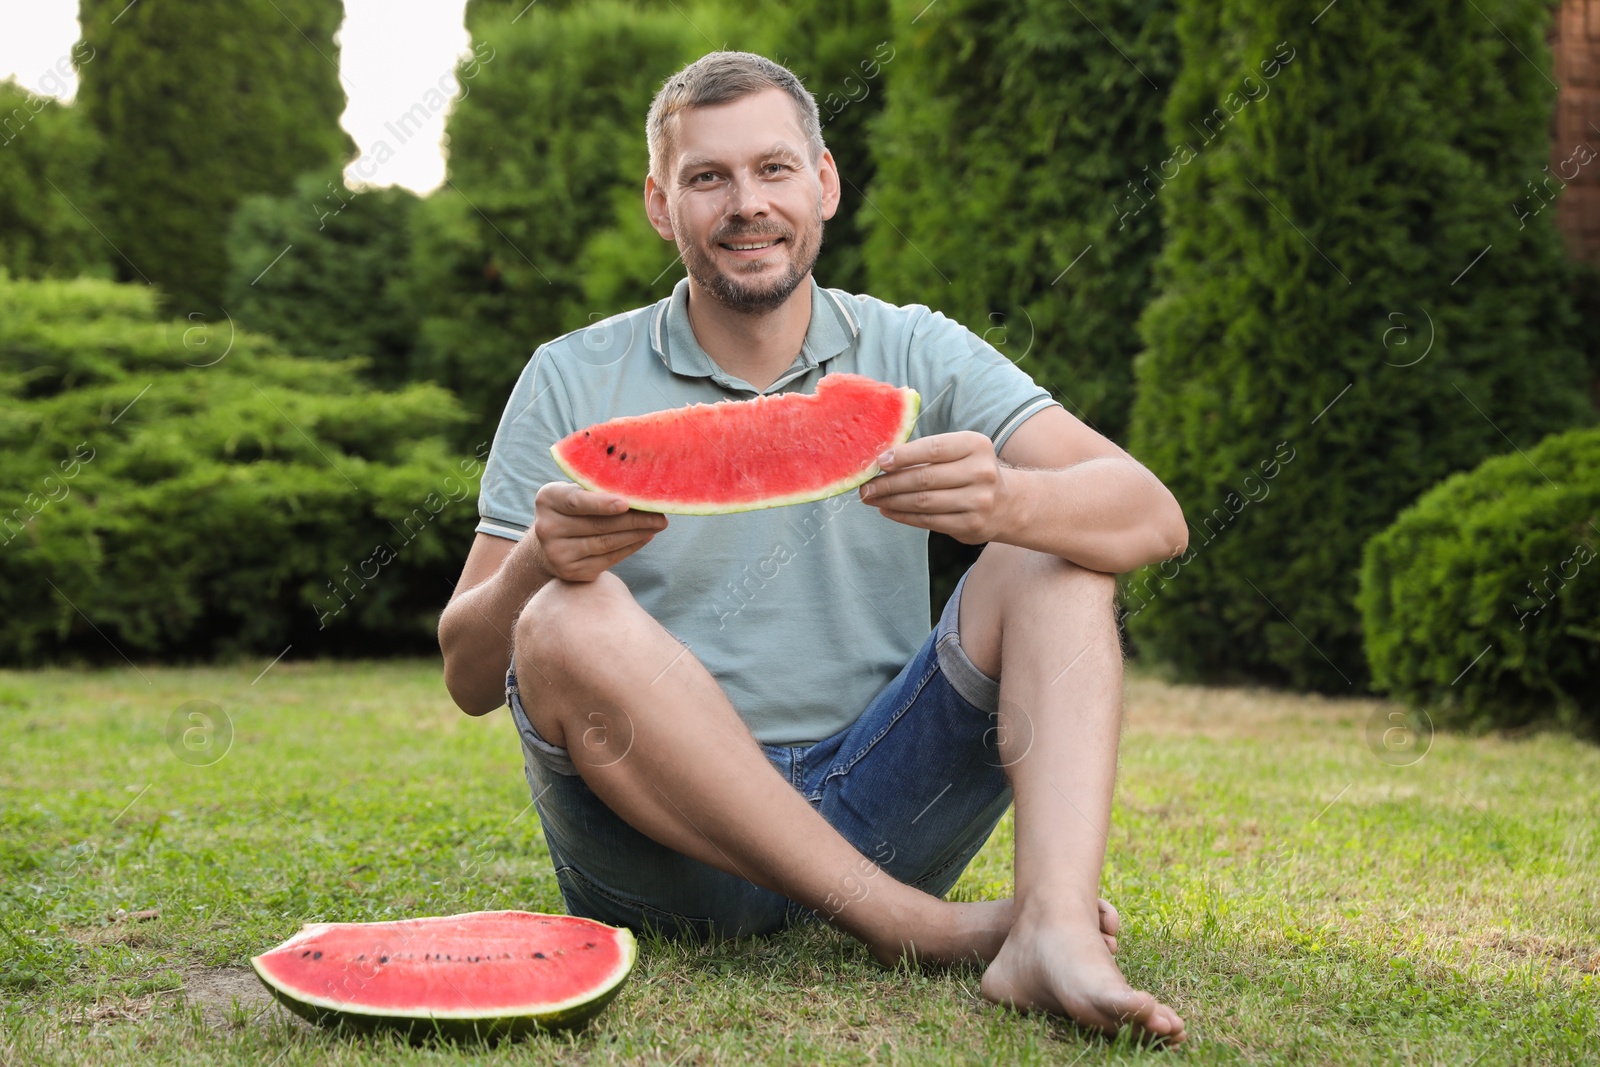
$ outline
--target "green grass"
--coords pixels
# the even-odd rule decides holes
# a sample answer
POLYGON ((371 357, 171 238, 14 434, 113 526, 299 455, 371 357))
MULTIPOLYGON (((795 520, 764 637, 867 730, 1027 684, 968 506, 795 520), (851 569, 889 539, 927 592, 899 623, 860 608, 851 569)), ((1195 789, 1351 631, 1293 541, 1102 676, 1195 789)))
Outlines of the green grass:
MULTIPOLYGON (((262 666, 0 674, 0 1063, 139 1063, 340 1064, 405 1062, 886 1063, 1094 1063, 1174 1056, 1092 1038, 1060 1020, 1005 1012, 980 1000, 977 970, 933 973, 880 969, 856 943, 826 928, 711 946, 648 944, 620 997, 587 1032, 486 1049, 398 1044, 313 1031, 264 998, 245 961, 311 919, 366 920, 491 908, 562 909, 522 775, 518 743, 505 710, 474 721, 449 705, 435 662, 279 664, 252 683, 262 666), (231 748, 207 767, 179 760, 167 740, 169 718, 188 701, 213 701, 233 724, 231 748)), ((1132 682, 1105 892, 1124 913, 1121 961, 1132 981, 1175 1004, 1190 1026, 1184 1061, 1207 1063, 1567 1064, 1600 1062, 1600 750, 1563 737, 1485 738, 1439 735, 1422 761, 1398 768, 1378 760, 1364 739, 1367 719, 1388 706, 1238 690, 1200 690, 1138 677, 1132 682)), ((1010 891, 1008 820, 956 888, 971 899, 1010 891)), ((190 734, 197 762, 219 753, 218 735, 190 734)))

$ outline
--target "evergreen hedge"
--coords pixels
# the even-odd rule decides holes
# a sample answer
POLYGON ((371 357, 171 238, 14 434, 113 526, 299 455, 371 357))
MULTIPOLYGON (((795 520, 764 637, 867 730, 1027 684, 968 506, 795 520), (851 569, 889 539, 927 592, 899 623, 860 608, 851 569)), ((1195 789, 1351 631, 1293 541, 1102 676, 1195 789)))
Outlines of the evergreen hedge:
POLYGON ((160 317, 150 287, 98 281, 14 281, 0 273, 0 658, 9 665, 78 657, 115 662, 150 656, 182 658, 241 652, 384 652, 434 649, 436 621, 473 536, 477 478, 488 441, 470 458, 449 451, 442 435, 464 417, 452 397, 431 384, 378 393, 361 382, 357 364, 295 358, 264 336, 160 317))
POLYGON ((82 274, 110 276, 109 257, 116 255, 87 219, 98 214, 99 196, 89 181, 99 149, 99 139, 81 108, 63 105, 23 89, 13 81, 0 81, 0 267, 19 277, 67 277, 82 274))
POLYGON ((401 187, 356 191, 348 190, 338 169, 303 174, 288 197, 246 197, 234 214, 228 238, 229 274, 224 305, 237 324, 248 330, 273 334, 297 355, 336 360, 359 355, 369 360, 368 379, 388 388, 406 382, 419 319, 410 301, 402 295, 411 246, 410 217, 419 198, 401 187))
POLYGON ((182 4, 81 0, 82 48, 93 48, 95 58, 80 69, 79 102, 105 141, 94 179, 103 203, 95 221, 121 253, 114 263, 121 280, 154 283, 167 294, 167 306, 178 314, 218 319, 228 264, 224 245, 229 216, 241 197, 252 193, 287 194, 296 176, 322 166, 341 165, 354 156, 354 144, 338 123, 346 104, 333 37, 344 15, 340 0, 195 0, 182 4))
POLYGON ((1166 109, 1169 138, 1188 147, 1174 178, 1156 192, 1169 233, 1158 274, 1162 289, 1139 323, 1148 348, 1138 359, 1132 449, 1172 488, 1191 520, 1187 554, 1134 576, 1127 588, 1128 625, 1139 645, 1196 678, 1249 677, 1277 684, 1345 692, 1368 681, 1355 598, 1362 545, 1427 487, 1506 448, 1592 419, 1562 251, 1551 210, 1520 218, 1515 203, 1548 162, 1554 96, 1544 35, 1551 8, 1540 0, 1486 0, 1477 7, 1436 0, 1393 6, 1338 4, 1312 24, 1303 5, 1287 0, 1182 0, 1177 30, 1185 64, 1166 109))
POLYGON ((1469 473, 1456 474, 1427 493, 1365 547, 1360 595, 1366 650, 1377 686, 1415 704, 1436 707, 1448 718, 1480 725, 1517 726, 1535 720, 1555 720, 1591 733, 1600 730, 1600 430, 1590 428, 1553 435, 1525 452, 1494 456, 1469 473))
POLYGON ((941 0, 896 0, 892 57, 872 91, 888 100, 868 131, 877 167, 867 204, 860 208, 870 292, 895 303, 925 303, 964 323, 1054 391, 1068 408, 1114 439, 1124 441, 1132 390, 1132 360, 1140 346, 1133 325, 1152 291, 1151 267, 1161 245, 1159 216, 1134 189, 1175 153, 1160 113, 1177 66, 1172 0, 941 0))

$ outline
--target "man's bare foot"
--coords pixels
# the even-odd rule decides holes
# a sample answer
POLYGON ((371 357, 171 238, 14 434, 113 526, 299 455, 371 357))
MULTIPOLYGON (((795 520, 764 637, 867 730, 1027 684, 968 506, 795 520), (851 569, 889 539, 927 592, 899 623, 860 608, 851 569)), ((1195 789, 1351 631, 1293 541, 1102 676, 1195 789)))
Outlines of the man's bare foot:
MULTIPOLYGON (((1012 929, 1014 916, 1014 901, 1008 898, 997 901, 961 902, 939 902, 938 910, 924 932, 910 935, 909 943, 868 943, 874 954, 883 964, 892 965, 908 955, 923 963, 992 962, 1000 952, 1012 929)), ((1120 928, 1120 915, 1109 902, 1099 899, 1098 916, 1101 937, 1109 953, 1117 952, 1116 935, 1120 928)))
POLYGON ((1102 907, 1099 937, 1084 923, 1018 920, 997 956, 984 973, 980 989, 987 1000, 1025 1011, 1036 1010, 1069 1016, 1081 1024, 1113 1035, 1125 1025, 1133 1026, 1140 1040, 1163 1040, 1170 1045, 1180 1044, 1185 1038, 1184 1022, 1177 1013, 1145 992, 1132 989, 1110 955, 1104 929, 1106 910, 1102 907))

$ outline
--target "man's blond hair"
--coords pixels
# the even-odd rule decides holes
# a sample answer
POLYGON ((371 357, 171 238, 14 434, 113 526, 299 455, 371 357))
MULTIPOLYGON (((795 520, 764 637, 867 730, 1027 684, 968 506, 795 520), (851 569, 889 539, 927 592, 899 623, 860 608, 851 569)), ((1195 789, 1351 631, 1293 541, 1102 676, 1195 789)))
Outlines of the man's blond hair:
POLYGON ((685 109, 718 105, 773 88, 783 90, 796 104, 803 136, 810 149, 810 161, 815 166, 826 147, 821 134, 820 115, 814 98, 790 70, 756 53, 717 50, 702 57, 670 77, 657 92, 649 108, 646 127, 650 174, 660 186, 668 183, 665 169, 675 150, 675 124, 668 120, 685 109))

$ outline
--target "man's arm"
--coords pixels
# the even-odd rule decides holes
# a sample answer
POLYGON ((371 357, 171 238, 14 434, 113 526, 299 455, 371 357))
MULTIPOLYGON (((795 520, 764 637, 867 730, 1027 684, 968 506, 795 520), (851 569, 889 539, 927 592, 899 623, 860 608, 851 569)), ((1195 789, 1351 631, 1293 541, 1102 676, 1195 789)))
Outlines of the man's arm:
POLYGON ((440 618, 438 637, 444 657, 444 680, 453 700, 467 714, 482 715, 505 703, 504 682, 512 651, 511 633, 513 623, 522 606, 550 577, 536 561, 538 541, 530 536, 518 541, 478 532, 451 599, 440 618))
POLYGON ((644 545, 667 524, 666 516, 629 510, 625 499, 611 494, 589 492, 571 483, 551 482, 540 489, 535 500, 536 522, 520 542, 478 532, 450 602, 441 616, 438 633, 444 660, 444 681, 454 701, 466 713, 480 716, 504 704, 504 678, 511 661, 513 625, 526 602, 552 578, 588 582, 644 545))
POLYGON ((1012 433, 997 458, 989 437, 968 431, 934 435, 896 446, 884 474, 862 486, 862 500, 897 522, 947 533, 966 543, 1001 542, 1052 554, 1093 570, 1117 574, 1181 554, 1187 546, 1187 523, 1174 496, 1155 476, 1114 443, 1054 405, 1033 415, 1012 433))

